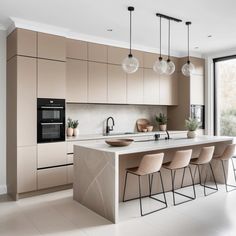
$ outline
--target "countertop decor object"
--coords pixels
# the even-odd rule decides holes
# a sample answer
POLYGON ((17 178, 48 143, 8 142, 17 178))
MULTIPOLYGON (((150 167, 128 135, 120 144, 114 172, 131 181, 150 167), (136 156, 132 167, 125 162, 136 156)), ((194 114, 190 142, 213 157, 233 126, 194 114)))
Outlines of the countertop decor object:
POLYGON ((67 121, 67 135, 68 137, 72 137, 73 135, 73 120, 70 118, 68 118, 67 121))
POLYGON ((166 131, 167 127, 167 121, 168 121, 167 117, 164 113, 160 113, 159 116, 156 116, 156 121, 158 122, 160 131, 166 131))
POLYGON ((146 127, 148 132, 152 132, 154 127, 151 125, 150 125, 146 127))
POLYGON ((132 139, 108 139, 104 141, 111 146, 120 147, 127 146, 131 144, 134 140, 132 139))
POLYGON ((136 122, 138 132, 145 132, 142 130, 146 129, 148 128, 146 127, 150 125, 150 121, 146 119, 142 118, 143 119, 138 119, 136 122))
POLYGON ((190 118, 185 120, 185 125, 188 130, 187 137, 190 138, 195 138, 196 136, 196 131, 198 128, 200 124, 196 118, 191 118, 190 116, 190 118))

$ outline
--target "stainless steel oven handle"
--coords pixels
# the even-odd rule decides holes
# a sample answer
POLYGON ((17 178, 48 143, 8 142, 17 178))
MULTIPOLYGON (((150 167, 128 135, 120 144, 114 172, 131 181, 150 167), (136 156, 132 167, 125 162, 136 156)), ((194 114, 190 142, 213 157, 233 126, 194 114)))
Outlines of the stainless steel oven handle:
POLYGON ((61 106, 55 107, 45 106, 41 106, 41 108, 46 109, 63 109, 65 108, 61 106))
POLYGON ((61 122, 57 122, 59 123, 41 123, 41 125, 62 125, 64 123, 61 122))

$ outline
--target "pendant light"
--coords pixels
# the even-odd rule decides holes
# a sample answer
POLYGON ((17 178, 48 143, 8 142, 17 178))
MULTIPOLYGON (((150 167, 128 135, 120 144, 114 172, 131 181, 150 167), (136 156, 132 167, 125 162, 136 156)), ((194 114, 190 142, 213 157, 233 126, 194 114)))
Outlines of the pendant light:
POLYGON ((132 36, 132 12, 134 11, 134 7, 130 6, 129 5, 128 10, 130 13, 130 47, 128 56, 124 59, 122 63, 122 67, 125 72, 130 74, 135 72, 137 71, 139 66, 139 62, 137 58, 135 58, 132 54, 131 48, 132 36))
POLYGON ((160 32, 160 54, 158 60, 154 63, 153 68, 154 71, 160 75, 164 74, 166 73, 167 65, 166 61, 163 60, 161 53, 161 38, 162 40, 161 31, 162 31, 161 29, 162 21, 161 23, 162 18, 163 17, 158 15, 160 14, 155 14, 160 17, 160 28, 159 26, 160 32))
POLYGON ((166 74, 168 75, 172 75, 174 73, 175 69, 175 64, 171 61, 170 56, 170 37, 171 39, 170 30, 170 21, 171 21, 169 18, 168 23, 168 54, 167 65, 166 74))
POLYGON ((194 65, 190 62, 189 47, 189 27, 191 24, 191 22, 186 22, 187 27, 188 29, 187 33, 188 49, 188 59, 186 63, 182 66, 182 72, 184 76, 188 77, 192 74, 195 69, 194 65))

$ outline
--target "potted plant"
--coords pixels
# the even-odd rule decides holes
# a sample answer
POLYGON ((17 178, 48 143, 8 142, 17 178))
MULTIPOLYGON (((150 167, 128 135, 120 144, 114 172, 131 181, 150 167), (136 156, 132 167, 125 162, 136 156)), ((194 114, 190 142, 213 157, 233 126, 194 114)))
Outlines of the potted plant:
POLYGON ((79 123, 78 120, 74 120, 73 123, 72 127, 73 125, 73 134, 74 136, 78 136, 79 132, 79 130, 77 128, 79 123))
POLYGON ((156 116, 156 120, 159 124, 159 127, 160 131, 166 131, 167 127, 167 120, 168 120, 166 115, 164 113, 160 113, 159 116, 156 116))
POLYGON ((73 120, 70 118, 68 118, 67 121, 67 136, 71 137, 72 135, 73 137, 73 120))
POLYGON ((190 116, 190 118, 185 120, 185 125, 188 130, 187 135, 188 138, 195 138, 196 136, 196 131, 198 128, 200 124, 196 118, 191 118, 190 116))

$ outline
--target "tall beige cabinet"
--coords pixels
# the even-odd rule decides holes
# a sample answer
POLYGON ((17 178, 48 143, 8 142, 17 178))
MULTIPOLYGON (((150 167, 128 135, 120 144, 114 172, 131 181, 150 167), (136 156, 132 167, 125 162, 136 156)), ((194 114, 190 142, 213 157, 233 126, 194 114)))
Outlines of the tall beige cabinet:
MULTIPOLYGON (((197 105, 204 106, 205 102, 204 101, 204 82, 205 74, 204 76, 205 61, 204 59, 191 57, 191 62, 195 65, 195 70, 193 74, 189 77, 184 77, 179 69, 178 82, 178 94, 179 102, 178 106, 170 106, 167 108, 168 114, 168 129, 181 130, 187 129, 185 127, 185 119, 189 118, 191 114, 191 105, 197 105)), ((181 58, 179 61, 180 69, 185 62, 186 64, 187 58, 181 58)))

